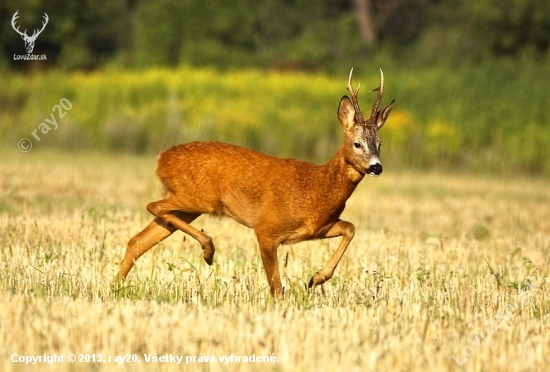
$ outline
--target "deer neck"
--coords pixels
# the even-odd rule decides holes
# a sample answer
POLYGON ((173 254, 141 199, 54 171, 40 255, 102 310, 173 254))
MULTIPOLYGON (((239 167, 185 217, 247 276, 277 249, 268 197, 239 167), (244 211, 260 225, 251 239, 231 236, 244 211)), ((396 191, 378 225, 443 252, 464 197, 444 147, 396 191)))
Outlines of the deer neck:
POLYGON ((347 161, 345 146, 342 146, 330 161, 321 167, 321 172, 326 183, 332 188, 337 191, 346 199, 350 196, 358 184, 364 177, 364 173, 359 172, 354 166, 347 161))

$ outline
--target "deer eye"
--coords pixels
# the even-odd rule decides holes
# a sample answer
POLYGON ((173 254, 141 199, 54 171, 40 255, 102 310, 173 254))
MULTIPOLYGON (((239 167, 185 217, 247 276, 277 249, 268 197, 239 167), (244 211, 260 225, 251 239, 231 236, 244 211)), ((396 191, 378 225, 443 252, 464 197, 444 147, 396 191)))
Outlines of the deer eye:
POLYGON ((358 149, 361 147, 360 143, 356 142, 355 141, 354 146, 357 150, 358 149))

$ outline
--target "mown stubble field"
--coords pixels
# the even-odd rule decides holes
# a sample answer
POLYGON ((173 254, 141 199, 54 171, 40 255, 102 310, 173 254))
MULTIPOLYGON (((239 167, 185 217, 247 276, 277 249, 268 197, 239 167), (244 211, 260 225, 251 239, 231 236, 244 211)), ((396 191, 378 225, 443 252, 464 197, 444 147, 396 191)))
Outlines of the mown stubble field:
POLYGON ((356 235, 331 281, 309 293, 304 288, 309 278, 329 260, 340 239, 307 242, 279 249, 286 299, 277 302, 271 299, 253 232, 231 220, 202 216, 194 223, 212 236, 217 248, 213 267, 205 265, 199 244, 178 232, 140 259, 127 281, 119 287, 112 284, 129 239, 152 219, 145 209, 146 203, 160 198, 160 186, 154 176, 155 158, 97 154, 73 155, 33 150, 27 154, 4 152, 0 173, 0 371, 105 371, 109 370, 200 371, 384 371, 395 370, 418 371, 544 371, 550 362, 549 301, 550 181, 518 177, 513 179, 416 173, 399 174, 387 168, 380 178, 365 178, 348 203, 343 217, 356 225, 356 235), (65 356, 65 363, 29 365, 12 362, 13 356, 55 355, 65 356), (275 356, 274 363, 222 362, 219 357, 231 356, 275 356), (69 363, 66 358, 70 354, 101 354, 106 363, 69 363), (188 364, 145 361, 148 355, 197 357, 188 364), (140 360, 116 365, 114 357, 129 354, 140 360))

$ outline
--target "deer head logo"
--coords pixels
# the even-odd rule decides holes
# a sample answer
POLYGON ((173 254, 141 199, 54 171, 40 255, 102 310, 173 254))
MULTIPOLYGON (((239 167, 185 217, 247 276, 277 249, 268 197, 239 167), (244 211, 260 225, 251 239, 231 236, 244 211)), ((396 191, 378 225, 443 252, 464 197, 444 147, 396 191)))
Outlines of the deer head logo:
POLYGON ((37 38, 44 29, 47 24, 49 19, 47 14, 45 12, 43 17, 44 17, 45 21, 43 22, 42 29, 38 30, 34 30, 32 36, 28 36, 25 29, 24 33, 19 31, 19 25, 16 29, 16 20, 19 16, 17 10, 12 18, 11 23, 12 26, 15 31, 20 34, 23 39, 25 43, 25 47, 28 54, 32 53, 34 48, 35 42, 37 38))

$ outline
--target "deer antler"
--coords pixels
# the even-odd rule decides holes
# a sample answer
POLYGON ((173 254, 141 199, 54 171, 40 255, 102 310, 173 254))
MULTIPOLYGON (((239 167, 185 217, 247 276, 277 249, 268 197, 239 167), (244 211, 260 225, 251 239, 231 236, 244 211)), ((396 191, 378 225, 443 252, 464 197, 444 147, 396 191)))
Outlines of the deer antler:
POLYGON ((16 29, 16 20, 19 16, 17 11, 16 11, 12 18, 11 23, 13 29, 18 33, 26 40, 34 40, 43 31, 49 20, 48 14, 44 13, 44 16, 45 20, 42 25, 42 29, 38 30, 34 30, 32 37, 26 34, 27 29, 23 32, 18 31, 20 26, 19 27, 18 25, 16 29))
POLYGON ((377 91, 378 91, 378 95, 374 103, 369 121, 369 122, 374 123, 375 123, 378 111, 381 101, 383 95, 384 85, 384 77, 382 69, 380 69, 380 76, 381 74, 380 82, 380 86, 377 88, 371 90, 370 92, 377 91))
POLYGON ((22 36, 24 36, 28 37, 28 35, 26 35, 26 29, 24 33, 23 33, 19 31, 19 25, 16 29, 16 19, 19 17, 18 12, 19 11, 16 11, 12 18, 11 23, 13 29, 22 36))
POLYGON ((357 95, 360 89, 360 83, 359 83, 356 91, 353 90, 351 82, 352 78, 353 68, 352 68, 349 75, 347 90, 350 92, 351 96, 351 100, 355 110, 356 123, 357 122, 361 125, 365 124, 357 99, 357 95))
POLYGON ((43 25, 41 30, 37 32, 37 30, 34 30, 33 35, 32 34, 31 38, 35 38, 43 31, 49 20, 48 14, 44 13, 45 22, 43 22, 43 25))

